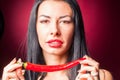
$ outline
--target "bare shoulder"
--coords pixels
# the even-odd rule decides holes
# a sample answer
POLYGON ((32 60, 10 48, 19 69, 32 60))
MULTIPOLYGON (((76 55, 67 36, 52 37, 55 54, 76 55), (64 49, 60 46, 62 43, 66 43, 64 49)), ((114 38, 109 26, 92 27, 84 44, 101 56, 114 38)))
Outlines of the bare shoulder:
POLYGON ((100 80, 113 80, 113 76, 112 75, 109 71, 104 69, 100 69, 99 73, 100 77, 100 80))

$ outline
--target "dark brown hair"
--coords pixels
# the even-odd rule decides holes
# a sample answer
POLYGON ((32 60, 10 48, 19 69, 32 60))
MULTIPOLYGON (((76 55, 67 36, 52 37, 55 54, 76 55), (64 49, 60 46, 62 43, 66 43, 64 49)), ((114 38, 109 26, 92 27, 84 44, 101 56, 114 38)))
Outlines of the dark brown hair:
MULTIPOLYGON (((75 26, 73 39, 72 44, 69 50, 70 54, 69 52, 68 58, 68 62, 75 60, 82 57, 87 54, 87 50, 85 38, 84 27, 83 23, 82 16, 79 5, 78 4, 76 0, 62 0, 68 3, 73 11, 73 16, 74 26, 75 26)), ((39 44, 37 35, 36 30, 36 20, 37 12, 39 5, 45 0, 36 0, 31 12, 29 24, 28 31, 28 45, 27 60, 30 62, 38 64, 45 64, 44 58, 43 57, 42 50, 39 44)), ((47 73, 40 73, 29 71, 27 71, 25 77, 26 75, 26 80, 37 80, 39 74, 45 76, 43 75, 47 73)), ((80 65, 77 66, 69 70, 69 76, 68 74, 69 80, 75 80, 76 75, 77 77, 77 72, 80 67, 80 65)))

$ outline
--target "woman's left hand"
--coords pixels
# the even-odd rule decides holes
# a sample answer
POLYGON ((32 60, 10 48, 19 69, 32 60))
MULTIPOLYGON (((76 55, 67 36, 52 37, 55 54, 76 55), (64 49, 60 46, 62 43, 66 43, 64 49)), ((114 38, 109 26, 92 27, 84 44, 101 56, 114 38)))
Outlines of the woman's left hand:
POLYGON ((75 80, 99 80, 99 63, 94 60, 91 58, 87 56, 85 56, 83 57, 87 59, 86 60, 80 61, 81 67, 81 69, 77 72, 79 72, 75 80))

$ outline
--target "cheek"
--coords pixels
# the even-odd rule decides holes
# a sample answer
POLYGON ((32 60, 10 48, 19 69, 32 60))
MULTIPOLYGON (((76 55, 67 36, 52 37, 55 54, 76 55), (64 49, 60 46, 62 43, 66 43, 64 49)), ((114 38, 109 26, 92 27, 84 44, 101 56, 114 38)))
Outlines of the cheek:
POLYGON ((40 47, 43 48, 45 47, 45 41, 46 37, 44 33, 43 35, 44 31, 43 33, 42 31, 38 33, 38 39, 40 47))
POLYGON ((73 30, 70 34, 69 32, 68 41, 70 43, 71 43, 73 36, 73 30))
POLYGON ((73 36, 74 29, 72 28, 70 29, 66 31, 65 30, 63 35, 65 40, 66 40, 67 44, 70 44, 72 40, 73 36))
POLYGON ((41 28, 37 28, 37 34, 40 45, 41 44, 45 41, 46 34, 46 30, 42 30, 41 28))

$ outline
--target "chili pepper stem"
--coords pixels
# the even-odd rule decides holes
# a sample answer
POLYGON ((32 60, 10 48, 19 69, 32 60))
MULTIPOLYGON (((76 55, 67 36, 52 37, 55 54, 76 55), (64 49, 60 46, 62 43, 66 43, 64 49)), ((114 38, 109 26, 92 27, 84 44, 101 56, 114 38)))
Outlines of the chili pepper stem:
POLYGON ((23 65, 22 65, 25 70, 27 66, 27 62, 23 62, 23 65))

